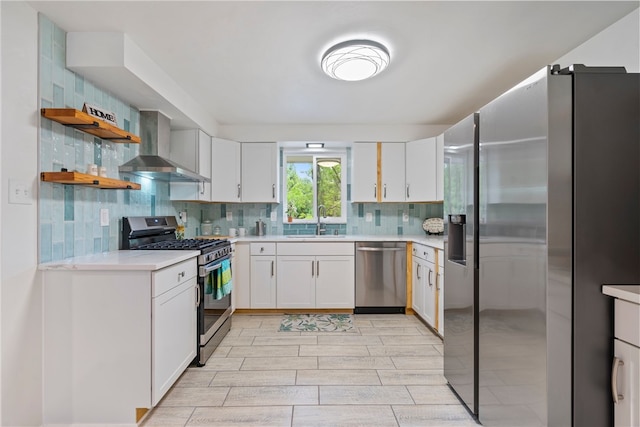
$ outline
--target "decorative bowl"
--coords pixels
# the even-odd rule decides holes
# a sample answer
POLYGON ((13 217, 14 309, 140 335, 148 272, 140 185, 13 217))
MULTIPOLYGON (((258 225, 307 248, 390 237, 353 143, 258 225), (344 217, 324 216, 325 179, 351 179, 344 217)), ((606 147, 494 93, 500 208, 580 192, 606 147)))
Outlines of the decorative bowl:
POLYGON ((439 234, 444 232, 444 222, 442 218, 428 218, 423 221, 422 227, 424 231, 428 234, 439 234))

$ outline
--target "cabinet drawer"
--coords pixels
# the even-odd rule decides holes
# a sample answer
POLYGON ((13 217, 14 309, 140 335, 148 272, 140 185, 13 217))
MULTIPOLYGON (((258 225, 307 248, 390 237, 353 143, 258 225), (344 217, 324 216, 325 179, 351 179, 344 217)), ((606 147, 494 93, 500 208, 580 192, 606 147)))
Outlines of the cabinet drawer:
POLYGON ((619 299, 615 299, 615 337, 636 346, 640 347, 640 305, 619 299))
POLYGON ((250 255, 276 255, 276 244, 273 242, 267 242, 265 243, 250 243, 250 255))
POLYGON ((152 273, 152 297, 155 297, 189 280, 197 275, 197 262, 196 258, 194 258, 157 271, 152 273))
POLYGON ((421 259, 429 261, 435 264, 435 252, 434 248, 420 244, 414 243, 412 250, 412 255, 421 259))
POLYGON ((294 243, 278 243, 278 255, 300 255, 305 256, 328 255, 338 255, 353 256, 354 254, 354 243, 339 242, 296 242, 294 243))

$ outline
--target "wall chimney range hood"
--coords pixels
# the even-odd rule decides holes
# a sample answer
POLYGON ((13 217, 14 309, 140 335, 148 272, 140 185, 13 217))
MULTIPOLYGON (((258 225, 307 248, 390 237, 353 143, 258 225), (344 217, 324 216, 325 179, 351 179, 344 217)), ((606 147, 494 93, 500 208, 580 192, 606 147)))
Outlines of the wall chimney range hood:
POLYGON ((141 142, 139 155, 119 167, 119 172, 132 174, 158 180, 176 182, 210 182, 209 178, 200 175, 168 159, 170 152, 170 119, 158 111, 140 111, 140 130, 141 142))

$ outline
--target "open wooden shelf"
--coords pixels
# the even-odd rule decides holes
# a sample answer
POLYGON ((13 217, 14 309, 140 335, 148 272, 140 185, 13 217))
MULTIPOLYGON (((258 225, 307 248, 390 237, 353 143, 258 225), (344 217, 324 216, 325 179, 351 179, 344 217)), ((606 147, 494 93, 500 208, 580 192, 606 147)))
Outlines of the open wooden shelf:
POLYGON ((127 143, 141 143, 140 137, 107 123, 88 114, 78 110, 70 108, 42 108, 41 111, 42 116, 67 126, 73 127, 100 138, 114 142, 127 143))
POLYGON ((141 185, 137 183, 92 175, 75 172, 61 171, 63 172, 41 172, 41 181, 75 185, 81 185, 105 189, 122 189, 139 190, 141 189, 141 185))

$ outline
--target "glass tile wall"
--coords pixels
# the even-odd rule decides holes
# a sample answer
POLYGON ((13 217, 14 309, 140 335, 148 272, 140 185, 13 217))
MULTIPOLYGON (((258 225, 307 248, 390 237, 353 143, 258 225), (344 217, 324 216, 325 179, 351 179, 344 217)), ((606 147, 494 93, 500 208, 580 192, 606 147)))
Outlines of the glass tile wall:
MULTIPOLYGON (((104 190, 86 187, 41 182, 39 192, 40 262, 54 261, 70 257, 119 249, 120 220, 122 216, 153 215, 175 215, 176 211, 169 200, 168 183, 158 183, 142 178, 132 177, 129 179, 142 185, 142 190, 104 190), (101 209, 109 209, 109 225, 101 228, 99 220, 101 209)), ((45 108, 73 108, 81 110, 85 102, 115 112, 119 127, 135 134, 139 133, 139 111, 88 80, 66 68, 66 33, 41 13, 39 19, 39 77, 40 107, 45 108)), ((39 171, 60 171, 62 167, 72 171, 86 172, 88 162, 107 167, 107 177, 127 179, 119 174, 117 166, 138 155, 138 144, 112 143, 41 117, 39 145, 39 171)))

